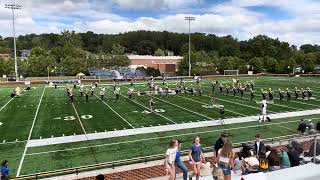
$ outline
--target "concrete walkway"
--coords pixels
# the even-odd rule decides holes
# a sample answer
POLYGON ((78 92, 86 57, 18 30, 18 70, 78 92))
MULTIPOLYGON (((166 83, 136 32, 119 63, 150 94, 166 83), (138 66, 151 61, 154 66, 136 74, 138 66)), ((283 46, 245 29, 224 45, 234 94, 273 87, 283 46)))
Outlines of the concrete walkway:
MULTIPOLYGON (((150 127, 121 130, 106 132, 102 132, 79 135, 65 136, 61 137, 57 137, 42 139, 35 139, 27 141, 27 147, 33 147, 50 145, 59 144, 79 142, 90 140, 94 140, 126 136, 143 134, 159 132, 173 131, 176 130, 196 128, 220 125, 219 120, 208 120, 210 121, 193 122, 187 123, 166 125, 150 127)), ((283 113, 269 114, 269 116, 272 120, 276 119, 292 117, 304 116, 311 115, 320 114, 320 109, 313 109, 315 110, 310 110, 290 112, 283 113)), ((224 124, 231 124, 258 121, 259 116, 246 116, 248 117, 243 117, 224 119, 224 124)))

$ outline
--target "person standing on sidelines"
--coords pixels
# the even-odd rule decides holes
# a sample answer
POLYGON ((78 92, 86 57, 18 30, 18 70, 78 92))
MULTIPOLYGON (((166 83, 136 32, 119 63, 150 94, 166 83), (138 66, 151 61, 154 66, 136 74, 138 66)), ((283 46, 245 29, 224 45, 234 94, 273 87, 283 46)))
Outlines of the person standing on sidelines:
POLYGON ((265 150, 266 152, 264 143, 261 139, 261 138, 260 134, 256 134, 255 139, 256 137, 256 140, 254 144, 255 150, 254 148, 256 156, 258 156, 261 152, 265 152, 265 150))
POLYGON ((200 143, 200 137, 198 136, 197 135, 194 139, 193 144, 190 145, 189 149, 189 153, 190 163, 192 166, 193 171, 196 176, 196 180, 199 180, 200 176, 201 163, 204 162, 205 162, 205 160, 202 149, 202 145, 200 143))
POLYGON ((6 160, 4 160, 1 165, 1 180, 9 180, 9 174, 8 161, 6 160))
POLYGON ((235 153, 234 153, 231 141, 228 138, 221 149, 219 149, 218 154, 216 159, 216 163, 218 163, 218 166, 222 169, 224 176, 224 180, 231 180, 231 172, 232 168, 235 174, 234 161, 235 153))
POLYGON ((259 117, 259 122, 265 122, 267 118, 267 102, 264 98, 261 103, 261 113, 262 117, 259 117))
POLYGON ((182 141, 178 140, 177 139, 178 143, 178 149, 176 153, 175 166, 179 168, 183 173, 183 180, 187 180, 188 174, 188 169, 185 165, 183 161, 181 159, 181 154, 180 150, 181 152, 182 141))
POLYGON ((221 149, 228 138, 228 136, 226 132, 222 132, 220 138, 215 142, 214 149, 215 156, 219 155, 218 154, 219 149, 221 149))
POLYGON ((164 164, 167 171, 169 172, 170 176, 169 180, 174 180, 175 178, 175 164, 176 155, 178 148, 178 141, 174 139, 173 138, 170 142, 168 149, 166 150, 165 157, 165 162, 164 164))

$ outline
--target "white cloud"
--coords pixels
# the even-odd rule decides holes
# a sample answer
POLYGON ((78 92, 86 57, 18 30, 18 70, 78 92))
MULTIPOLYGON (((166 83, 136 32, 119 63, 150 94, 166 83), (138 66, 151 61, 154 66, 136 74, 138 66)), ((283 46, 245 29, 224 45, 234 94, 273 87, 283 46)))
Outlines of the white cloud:
MULTIPOLYGON (((74 30, 80 32, 93 31, 97 33, 111 33, 113 34, 137 30, 145 30, 183 32, 188 32, 188 24, 183 18, 190 15, 196 17, 196 21, 192 22, 191 28, 192 32, 197 32, 210 33, 220 35, 227 35, 231 34, 241 40, 247 39, 259 34, 264 34, 298 45, 305 43, 315 43, 320 44, 320 1, 310 0, 294 0, 286 1, 264 0, 233 0, 215 4, 207 4, 202 0, 92 0, 32 0, 28 1, 16 0, 24 7, 16 12, 16 26, 17 34, 42 33, 48 33, 52 32, 57 33, 64 29, 74 30), (271 19, 265 14, 252 11, 246 7, 261 6, 275 7, 287 13, 291 17, 284 20, 271 19), (133 13, 151 10, 161 14, 156 17, 144 17, 132 18, 123 16, 117 13, 120 9, 127 11, 134 10, 133 13)), ((0 23, 3 25, 0 31, 2 36, 11 36, 12 32, 11 11, 0 7, 0 23)), ((4 3, 12 1, 8 0, 4 3)))

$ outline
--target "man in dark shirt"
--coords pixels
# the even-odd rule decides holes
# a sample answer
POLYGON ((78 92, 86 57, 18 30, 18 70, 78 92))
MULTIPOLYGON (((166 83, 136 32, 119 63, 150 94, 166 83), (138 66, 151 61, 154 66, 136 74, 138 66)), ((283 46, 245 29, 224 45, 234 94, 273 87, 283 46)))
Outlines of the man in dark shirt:
POLYGON ((299 127, 298 125, 297 132, 298 130, 301 134, 305 134, 304 133, 306 129, 306 125, 307 125, 305 121, 303 120, 305 119, 301 119, 300 122, 299 127))
POLYGON ((290 167, 292 167, 300 165, 300 161, 299 154, 293 147, 290 143, 287 147, 288 148, 288 152, 287 152, 289 159, 290 163, 290 167))
POLYGON ((222 132, 220 137, 216 142, 214 146, 215 154, 216 157, 218 154, 219 149, 221 149, 223 147, 224 143, 228 138, 228 136, 226 132, 222 132))

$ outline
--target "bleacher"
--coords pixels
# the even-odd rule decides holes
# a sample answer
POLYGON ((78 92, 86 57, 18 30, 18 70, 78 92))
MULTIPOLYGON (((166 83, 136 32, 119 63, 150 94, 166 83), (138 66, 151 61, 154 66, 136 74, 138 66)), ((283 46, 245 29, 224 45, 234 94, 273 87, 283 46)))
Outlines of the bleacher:
POLYGON ((128 68, 112 68, 108 69, 89 69, 90 77, 90 78, 95 79, 126 79, 137 78, 141 78, 145 77, 145 74, 142 72, 138 70, 132 70, 128 68))

